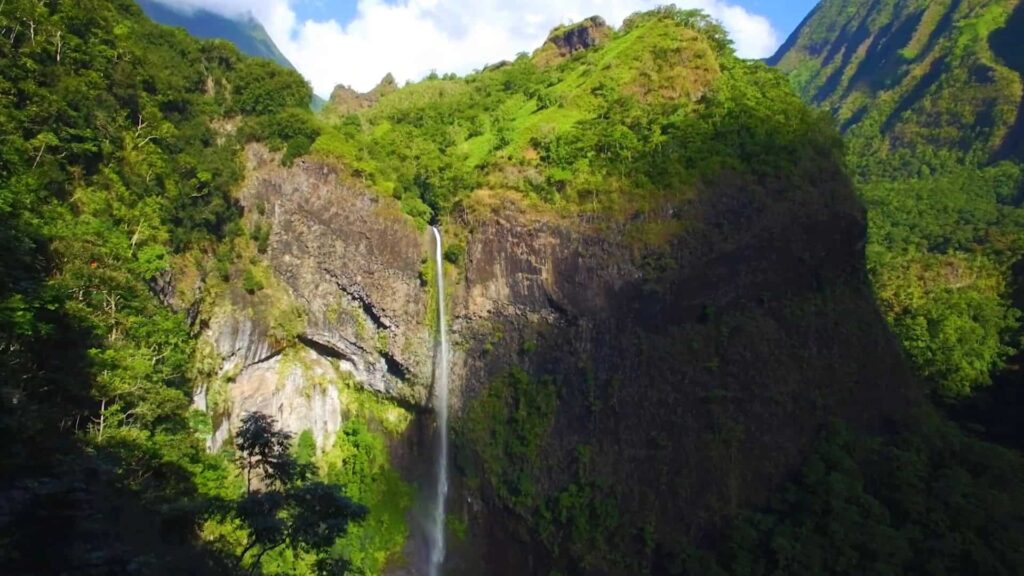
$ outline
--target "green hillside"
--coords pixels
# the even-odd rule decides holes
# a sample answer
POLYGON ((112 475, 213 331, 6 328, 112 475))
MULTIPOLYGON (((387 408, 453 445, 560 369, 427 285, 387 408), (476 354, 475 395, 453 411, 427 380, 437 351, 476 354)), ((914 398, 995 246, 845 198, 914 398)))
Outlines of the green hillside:
POLYGON ((879 298, 921 373, 933 380, 942 393, 959 397, 990 381, 990 372, 999 370, 1020 345, 1020 311, 1013 306, 1011 294, 1020 281, 1009 272, 1024 253, 1021 132, 1024 122, 1021 50, 1024 36, 1024 9, 1016 0, 910 1, 881 0, 823 1, 771 61, 787 73, 804 99, 831 112, 847 139, 848 160, 872 215, 869 257, 879 298))
MULTIPOLYGON (((296 73, 266 60, 245 57, 225 41, 201 43, 183 32, 153 24, 131 0, 86 0, 58 3, 10 0, 0 3, 0 27, 8 32, 0 46, 0 244, 0 502, 0 559, 7 574, 224 574, 259 565, 264 549, 284 538, 309 555, 334 543, 314 543, 313 534, 330 534, 366 512, 332 485, 307 477, 286 458, 276 482, 289 487, 250 492, 231 452, 207 453, 210 416, 191 408, 196 383, 209 369, 196 339, 195 314, 173 305, 167 285, 173 268, 236 281, 258 258, 252 245, 234 191, 243 178, 242 145, 256 140, 277 148, 312 124, 309 85, 296 73), (283 533, 296 519, 320 523, 309 511, 331 512, 330 526, 283 533), (284 513, 292 520, 256 537, 252 524, 284 513)), ((351 437, 367 447, 362 457, 382 459, 357 431, 351 437)))
POLYGON ((196 37, 202 39, 220 39, 230 41, 244 54, 271 60, 289 69, 295 68, 280 51, 261 24, 250 16, 235 19, 229 18, 201 9, 189 12, 171 8, 167 4, 154 0, 136 0, 138 4, 151 19, 158 23, 169 26, 183 28, 196 37))
MULTIPOLYGON (((423 222, 441 222, 450 243, 469 235, 480 219, 511 205, 540 225, 566 215, 621 234, 641 252, 701 234, 698 200, 707 191, 742 190, 741 198, 785 198, 812 212, 848 186, 846 178, 825 175, 844 150, 829 119, 804 107, 783 77, 763 64, 736 58, 721 27, 699 13, 668 8, 632 16, 617 30, 603 29, 598 18, 555 30, 542 48, 465 77, 433 77, 383 96, 373 108, 342 116, 327 111, 322 135, 312 146, 312 156, 340 166, 348 176, 400 201, 406 213, 423 222), (563 48, 582 29, 589 48, 563 48), (656 214, 683 214, 660 220, 656 214)), ((455 427, 461 472, 478 489, 517 542, 541 540, 527 550, 559 569, 552 574, 852 574, 1011 573, 1024 564, 1017 533, 1024 504, 1013 482, 1024 472, 1017 454, 963 436, 956 428, 925 413, 908 431, 874 438, 839 427, 824 434, 801 474, 764 508, 741 514, 724 534, 677 536, 651 518, 646 525, 630 524, 619 505, 623 487, 607 484, 594 469, 615 469, 616 463, 598 459, 587 443, 567 462, 547 459, 542 449, 555 420, 553 407, 574 393, 516 372, 492 383, 455 427), (579 468, 577 481, 545 500, 543 491, 564 468, 579 468), (972 520, 966 508, 982 502, 985 510, 972 520)), ((996 203, 992 192, 965 188, 942 204, 920 206, 924 216, 893 210, 906 221, 878 219, 877 205, 907 197, 879 187, 873 195, 871 262, 882 301, 914 357, 945 394, 964 394, 1008 356, 1016 322, 1005 298, 1007 258, 961 245, 947 251, 944 241, 964 235, 962 222, 987 209, 979 229, 1011 231, 1017 212, 996 203), (909 312, 898 308, 896 298, 912 298, 909 312), (921 255, 922 236, 937 245, 921 255), (893 248, 881 240, 889 225, 893 248)), ((1017 187, 1020 175, 1014 163, 983 171, 995 186, 1017 187)), ((671 273, 675 266, 668 254, 645 263, 652 278, 671 273)), ((456 243, 445 256, 455 267, 464 264, 465 247, 456 243)), ((963 171, 953 162, 939 181, 950 188, 963 171)), ((665 491, 682 485, 674 473, 663 481, 665 491)), ((726 220, 715 225, 743 235, 726 220)))
POLYGON ((634 15, 614 32, 598 18, 582 23, 598 41, 594 48, 559 57, 553 42, 575 28, 555 29, 550 42, 532 56, 525 54, 463 78, 433 77, 384 96, 374 108, 346 116, 327 116, 329 127, 313 147, 314 154, 341 162, 382 191, 401 199, 408 212, 426 222, 449 217, 454 209, 481 198, 512 194, 544 211, 596 211, 624 216, 665 202, 685 200, 701 182, 733 169, 756 178, 795 172, 802 163, 818 155, 827 157, 838 149, 838 141, 822 117, 803 106, 782 77, 761 63, 741 60, 734 55, 724 29, 700 12, 667 9, 634 15))

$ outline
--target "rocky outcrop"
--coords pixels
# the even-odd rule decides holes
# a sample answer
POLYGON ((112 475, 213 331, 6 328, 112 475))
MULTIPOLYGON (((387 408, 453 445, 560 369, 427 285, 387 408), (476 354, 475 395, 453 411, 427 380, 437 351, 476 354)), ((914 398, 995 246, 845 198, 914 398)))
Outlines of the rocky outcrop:
POLYGON ((225 398, 217 403, 211 448, 218 448, 244 413, 261 410, 278 418, 283 428, 297 434, 311 429, 320 447, 330 446, 341 423, 341 412, 332 385, 340 378, 353 380, 365 388, 411 407, 427 403, 432 363, 433 340, 427 326, 427 292, 420 280, 421 263, 428 255, 426 230, 418 230, 390 198, 381 198, 324 165, 301 160, 289 168, 281 167, 278 156, 259 146, 247 148, 248 177, 239 198, 253 222, 271 229, 265 259, 274 281, 255 296, 233 288, 220 296, 206 324, 205 339, 213 345, 219 364, 212 384, 197 394, 197 405, 209 407, 211 390, 219 385, 225 398))
MULTIPOLYGON (((673 559, 684 543, 712 537, 733 513, 762 502, 804 460, 819 429, 836 419, 870 431, 898 423, 907 411, 912 388, 899 351, 876 309, 864 270, 865 217, 840 166, 820 166, 796 189, 725 174, 684 200, 610 222, 540 215, 508 200, 472 217, 465 260, 452 295, 453 392, 456 466, 450 512, 470 525, 471 543, 451 548, 454 573, 545 574, 557 564, 546 538, 571 532, 534 512, 576 498, 582 485, 591 498, 578 505, 615 510, 615 522, 601 533, 619 543, 606 552, 626 561, 648 554, 635 546, 651 546, 673 559), (486 413, 476 421, 502 427, 504 437, 531 439, 530 467, 512 479, 533 488, 510 504, 507 487, 478 466, 493 437, 476 437, 461 427, 500 378, 515 368, 555 390, 552 420, 540 428, 514 429, 527 414, 486 413), (653 525, 647 541, 634 538, 653 525)), ((206 323, 206 338, 216 350, 218 382, 199 392, 197 404, 221 407, 212 446, 227 440, 233 422, 248 410, 268 411, 295 433, 311 429, 321 449, 329 446, 344 418, 336 386, 341 379, 413 406, 428 404, 432 343, 427 320, 429 293, 419 274, 432 248, 427 231, 417 229, 390 198, 381 198, 332 168, 307 159, 282 168, 277 155, 255 145, 247 149, 249 176, 239 196, 249 218, 272 226, 264 260, 280 285, 267 288, 301 310, 301 322, 291 339, 282 338, 277 313, 240 290, 224 296, 229 302, 206 323)), ((602 574, 632 573, 609 563, 602 574)))
MULTIPOLYGON (((223 423, 234 422, 247 412, 261 412, 274 416, 284 429, 297 435, 310 430, 320 450, 331 448, 342 425, 342 408, 336 383, 338 369, 326 358, 309 349, 300 349, 290 356, 276 356, 264 362, 248 367, 230 383, 228 409, 231 419, 225 419, 223 423)), ((217 427, 211 443, 214 450, 229 439, 230 424, 217 427)))
POLYGON ((556 29, 547 40, 556 46, 561 56, 568 56, 575 52, 592 48, 607 40, 611 33, 611 29, 607 24, 604 19, 599 16, 594 16, 565 28, 556 29))
POLYGON ((332 92, 327 105, 328 109, 340 115, 346 115, 356 113, 373 107, 381 98, 398 90, 398 84, 393 75, 389 73, 370 92, 360 93, 348 86, 338 84, 332 92))
POLYGON ((537 51, 536 58, 542 64, 549 64, 572 55, 577 52, 595 47, 607 41, 613 32, 604 19, 599 16, 593 16, 580 22, 565 26, 561 26, 552 30, 544 45, 537 51))

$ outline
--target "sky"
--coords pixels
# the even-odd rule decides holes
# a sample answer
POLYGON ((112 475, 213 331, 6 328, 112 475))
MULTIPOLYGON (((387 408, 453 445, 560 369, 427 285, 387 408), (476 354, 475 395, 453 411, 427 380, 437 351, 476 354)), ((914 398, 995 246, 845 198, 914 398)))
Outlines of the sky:
MULTIPOLYGON (((326 98, 338 83, 362 91, 369 91, 389 72, 400 82, 419 80, 431 72, 463 74, 540 47, 552 27, 599 14, 615 27, 632 12, 654 8, 665 0, 160 0, 164 4, 187 12, 200 8, 231 17, 250 13, 261 22, 282 52, 311 83, 315 92, 326 98)), ((815 5, 816 0, 673 0, 681 8, 701 8, 722 22, 732 37, 739 56, 755 58, 770 56, 815 5)))

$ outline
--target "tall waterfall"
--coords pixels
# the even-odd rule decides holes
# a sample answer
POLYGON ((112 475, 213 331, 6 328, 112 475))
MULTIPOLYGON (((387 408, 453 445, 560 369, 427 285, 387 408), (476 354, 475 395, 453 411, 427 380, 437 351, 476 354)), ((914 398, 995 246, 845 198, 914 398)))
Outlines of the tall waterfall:
POLYGON ((436 492, 431 513, 429 575, 438 576, 445 556, 445 506, 448 487, 448 399, 449 377, 449 354, 445 308, 445 295, 442 252, 442 241, 439 229, 432 228, 436 243, 435 257, 438 324, 438 338, 436 349, 434 372, 434 394, 433 403, 436 415, 438 440, 436 444, 435 462, 436 470, 436 492))

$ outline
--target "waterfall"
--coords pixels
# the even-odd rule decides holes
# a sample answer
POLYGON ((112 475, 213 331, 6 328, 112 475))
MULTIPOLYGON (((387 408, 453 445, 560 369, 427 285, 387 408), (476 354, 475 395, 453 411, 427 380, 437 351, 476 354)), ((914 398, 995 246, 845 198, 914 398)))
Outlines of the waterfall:
POLYGON ((438 228, 432 228, 436 243, 435 256, 438 324, 434 374, 434 394, 433 403, 436 415, 438 440, 436 444, 435 462, 436 470, 436 492, 431 512, 429 572, 429 576, 438 576, 445 556, 445 504, 448 486, 448 411, 449 359, 445 307, 445 296, 442 251, 442 240, 438 228))

